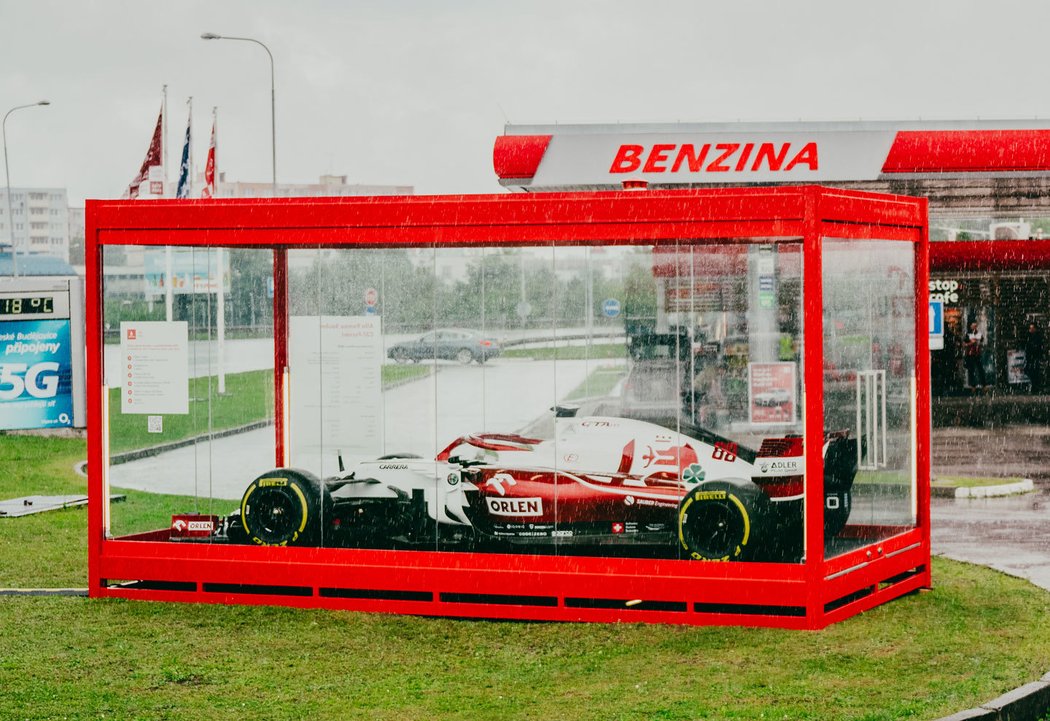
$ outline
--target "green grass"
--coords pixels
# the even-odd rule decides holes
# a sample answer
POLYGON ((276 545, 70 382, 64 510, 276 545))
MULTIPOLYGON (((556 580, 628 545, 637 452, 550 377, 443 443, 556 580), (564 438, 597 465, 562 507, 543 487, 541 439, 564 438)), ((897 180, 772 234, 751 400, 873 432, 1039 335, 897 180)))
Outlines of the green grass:
POLYGON ((410 381, 430 375, 432 371, 432 367, 428 365, 420 365, 416 364, 410 365, 386 364, 381 367, 381 375, 384 388, 390 385, 410 381))
POLYGON ((259 370, 226 375, 226 394, 218 395, 216 376, 189 379, 190 402, 188 415, 166 414, 163 418, 163 433, 148 433, 146 415, 120 413, 120 388, 110 388, 110 445, 112 454, 166 443, 243 425, 271 417, 273 412, 273 370, 259 370))
MULTIPOLYGON (((0 598, 0 719, 180 719, 191 717, 290 719, 470 720, 569 719, 583 721, 721 719, 864 720, 931 719, 972 707, 1043 675, 1050 665, 1050 594, 1022 581, 980 567, 934 559, 934 591, 908 596, 817 633, 759 629, 465 621, 280 608, 169 604, 76 598, 0 598)), ((70 509, 0 522, 0 587, 85 586, 86 512, 70 509)), ((85 482, 71 468, 84 454, 84 441, 5 436, 0 443, 0 497, 82 491, 85 482)), ((127 509, 149 528, 184 499, 133 493, 127 509)))
POLYGON ((627 353, 625 344, 607 343, 585 346, 581 345, 531 348, 515 348, 505 349, 502 354, 504 358, 530 358, 534 360, 566 360, 627 358, 627 353))
POLYGON ((566 396, 565 400, 574 400, 606 396, 626 374, 626 368, 612 367, 610 368, 598 368, 592 371, 583 382, 574 389, 566 396))
MULTIPOLYGON (((273 370, 259 370, 226 375, 226 393, 218 395, 216 376, 190 379, 189 391, 190 395, 189 413, 185 415, 168 414, 163 417, 163 433, 148 433, 146 415, 120 413, 120 388, 110 388, 110 439, 111 453, 120 453, 182 440, 215 431, 238 427, 270 418, 273 414, 273 370)), ((427 366, 407 366, 385 365, 380 368, 383 387, 430 375, 431 369, 427 366)))
POLYGON ((995 486, 1015 483, 1019 483, 1024 479, 1017 477, 979 477, 957 476, 944 476, 932 480, 931 485, 937 487, 974 487, 995 486))

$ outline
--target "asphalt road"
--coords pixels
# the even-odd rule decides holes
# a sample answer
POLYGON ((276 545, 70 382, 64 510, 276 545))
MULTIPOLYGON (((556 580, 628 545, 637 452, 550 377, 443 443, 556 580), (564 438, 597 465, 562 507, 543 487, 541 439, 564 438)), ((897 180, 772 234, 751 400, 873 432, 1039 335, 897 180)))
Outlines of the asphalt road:
POLYGON ((931 531, 933 552, 937 555, 990 567, 1005 573, 1030 580, 1033 584, 1050 591, 1050 484, 1041 482, 1034 493, 996 498, 976 499, 934 499, 931 506, 931 531))

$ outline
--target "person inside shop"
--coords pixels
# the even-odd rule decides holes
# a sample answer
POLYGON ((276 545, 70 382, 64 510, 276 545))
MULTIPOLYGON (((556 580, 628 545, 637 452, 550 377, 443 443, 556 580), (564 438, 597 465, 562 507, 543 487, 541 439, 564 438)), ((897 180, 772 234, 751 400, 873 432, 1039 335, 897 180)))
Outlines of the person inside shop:
POLYGON ((970 387, 975 390, 981 390, 986 384, 983 362, 983 353, 985 342, 984 335, 980 332, 977 321, 972 321, 964 341, 964 360, 970 387))
POLYGON ((1024 347, 1025 357, 1025 372, 1030 382, 1030 393, 1036 393, 1041 391, 1043 383, 1044 344, 1042 334, 1035 323, 1029 323, 1024 347))

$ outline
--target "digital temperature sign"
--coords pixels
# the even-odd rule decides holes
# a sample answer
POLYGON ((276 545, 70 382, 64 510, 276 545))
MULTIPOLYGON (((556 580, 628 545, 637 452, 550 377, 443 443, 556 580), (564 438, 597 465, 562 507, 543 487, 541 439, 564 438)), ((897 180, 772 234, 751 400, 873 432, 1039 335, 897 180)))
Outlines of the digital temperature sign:
POLYGON ((16 316, 34 314, 54 314, 55 310, 54 296, 40 296, 0 297, 0 316, 16 316))

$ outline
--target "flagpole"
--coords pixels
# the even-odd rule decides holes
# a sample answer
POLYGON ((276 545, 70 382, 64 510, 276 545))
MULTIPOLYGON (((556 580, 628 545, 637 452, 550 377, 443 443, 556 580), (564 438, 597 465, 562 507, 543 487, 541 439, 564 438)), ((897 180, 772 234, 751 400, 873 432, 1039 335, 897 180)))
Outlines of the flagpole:
MULTIPOLYGON (((169 162, 167 136, 168 138, 167 84, 163 84, 162 113, 162 128, 161 143, 163 174, 162 198, 167 198, 169 162)), ((165 300, 166 320, 170 323, 173 319, 173 253, 171 245, 165 245, 165 300)))
POLYGON ((167 91, 167 84, 163 84, 162 114, 162 134, 161 139, 162 161, 164 172, 162 197, 167 197, 167 186, 169 165, 168 160, 168 144, 166 139, 168 135, 167 91))
POLYGON ((218 155, 217 150, 218 142, 217 119, 217 106, 213 106, 213 119, 212 142, 212 147, 210 151, 212 155, 213 170, 212 185, 211 191, 213 197, 217 197, 219 185, 218 162, 218 155))
MULTIPOLYGON (((225 269, 224 250, 221 246, 216 249, 218 281, 217 288, 217 353, 218 375, 218 393, 223 396, 226 392, 226 386, 224 352, 225 330, 225 269)), ((217 136, 217 107, 213 106, 213 124, 211 144, 209 151, 209 160, 211 164, 212 176, 211 197, 216 197, 218 189, 217 136)), ((207 176, 207 166, 204 174, 207 176)))
POLYGON ((194 175, 193 171, 194 167, 193 160, 192 127, 192 95, 187 100, 189 108, 188 129, 189 161, 188 170, 188 193, 187 197, 192 197, 193 193, 194 175))

